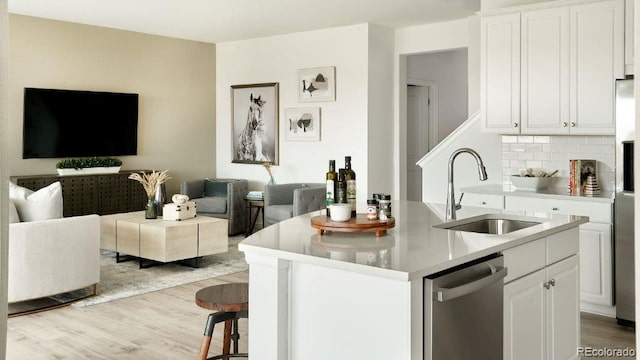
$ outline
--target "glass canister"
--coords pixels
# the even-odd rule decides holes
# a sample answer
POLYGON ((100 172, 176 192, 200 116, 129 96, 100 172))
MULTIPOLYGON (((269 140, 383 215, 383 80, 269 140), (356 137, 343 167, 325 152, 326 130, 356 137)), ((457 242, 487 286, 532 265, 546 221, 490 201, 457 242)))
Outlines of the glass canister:
POLYGON ((378 219, 377 205, 377 201, 374 199, 368 199, 367 202, 367 219, 370 220, 374 220, 378 219))
POLYGON ((381 220, 385 220, 388 218, 392 217, 391 210, 391 195, 382 195, 381 199, 379 201, 379 217, 381 220))

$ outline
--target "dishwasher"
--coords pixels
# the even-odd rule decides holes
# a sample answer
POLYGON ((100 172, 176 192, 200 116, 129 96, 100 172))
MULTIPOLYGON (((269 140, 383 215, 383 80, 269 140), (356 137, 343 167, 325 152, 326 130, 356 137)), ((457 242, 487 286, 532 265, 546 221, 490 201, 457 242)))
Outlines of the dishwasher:
MULTIPOLYGON (((494 254, 435 274, 424 279, 425 326, 431 325, 431 330, 423 332, 431 339, 425 339, 425 344, 431 344, 431 360, 454 359, 458 360, 473 359, 503 359, 503 280, 507 273, 502 255, 494 254)), ((429 358, 427 353, 425 358, 429 358)))

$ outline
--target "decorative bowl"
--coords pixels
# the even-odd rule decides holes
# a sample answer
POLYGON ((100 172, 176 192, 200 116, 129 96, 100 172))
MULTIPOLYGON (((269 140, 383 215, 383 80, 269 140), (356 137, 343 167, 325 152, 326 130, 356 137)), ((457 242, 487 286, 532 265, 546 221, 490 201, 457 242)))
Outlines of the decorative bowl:
POLYGON ((529 177, 516 175, 512 175, 510 178, 512 184, 516 186, 520 190, 527 190, 531 191, 542 190, 546 189, 550 186, 553 181, 554 177, 529 177))
POLYGON ((185 204, 189 199, 190 198, 186 195, 180 194, 174 194, 172 197, 172 202, 176 204, 185 204))
POLYGON ((330 205, 330 217, 332 221, 341 222, 350 220, 351 216, 351 204, 346 204, 341 203, 335 204, 330 205))

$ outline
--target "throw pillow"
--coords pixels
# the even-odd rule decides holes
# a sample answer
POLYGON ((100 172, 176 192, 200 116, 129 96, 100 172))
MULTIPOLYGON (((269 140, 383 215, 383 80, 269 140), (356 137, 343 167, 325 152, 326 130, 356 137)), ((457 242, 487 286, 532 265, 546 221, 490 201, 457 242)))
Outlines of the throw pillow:
POLYGON ((204 197, 227 197, 227 182, 222 182, 205 179, 205 186, 204 197))
POLYGON ((34 192, 34 191, 14 184, 10 182, 10 192, 9 196, 15 205, 20 220, 25 222, 61 218, 63 217, 63 207, 62 190, 60 182, 56 182, 34 192))
POLYGON ((17 212, 15 205, 11 199, 9 202, 9 223, 16 223, 20 222, 20 219, 17 212))

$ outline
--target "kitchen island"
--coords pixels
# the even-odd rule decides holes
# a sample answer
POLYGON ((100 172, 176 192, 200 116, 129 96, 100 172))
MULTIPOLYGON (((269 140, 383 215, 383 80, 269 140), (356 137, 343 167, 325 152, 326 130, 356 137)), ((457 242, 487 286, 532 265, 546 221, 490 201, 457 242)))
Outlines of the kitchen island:
MULTIPOLYGON (((311 218, 325 212, 320 211, 292 218, 260 231, 238 244, 250 266, 249 299, 251 310, 249 325, 249 354, 259 359, 431 359, 431 291, 429 276, 484 257, 505 253, 505 265, 509 272, 504 284, 519 278, 526 279, 545 271, 547 265, 560 260, 577 257, 577 226, 588 221, 585 217, 554 215, 532 218, 513 211, 491 211, 516 219, 540 222, 535 225, 503 235, 494 235, 445 229, 437 226, 444 222, 444 206, 402 201, 394 201, 392 207, 396 225, 380 238, 371 233, 334 233, 319 235, 310 225, 311 218)), ((458 220, 446 225, 465 224, 469 218, 488 213, 487 209, 465 207, 458 212, 458 220)), ((573 301, 567 298, 570 318, 575 320, 571 327, 575 333, 578 320, 576 274, 573 301)), ((518 342, 519 334, 505 336, 505 349, 510 348, 506 341, 518 342)), ((569 348, 577 345, 578 335, 569 334, 569 348)), ((506 309, 505 332, 511 327, 506 309)), ((541 346, 541 351, 548 351, 548 346, 541 346)))

